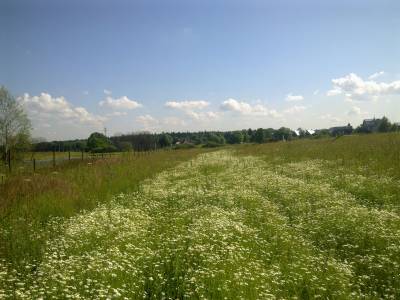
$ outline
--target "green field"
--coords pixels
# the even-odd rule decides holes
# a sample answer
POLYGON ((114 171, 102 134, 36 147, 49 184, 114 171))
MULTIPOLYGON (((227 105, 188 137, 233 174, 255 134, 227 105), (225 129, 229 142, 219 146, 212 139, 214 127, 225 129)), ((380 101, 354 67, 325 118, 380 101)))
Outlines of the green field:
POLYGON ((2 191, 0 246, 0 298, 35 299, 140 299, 400 299, 400 135, 396 133, 358 136, 345 136, 337 139, 309 140, 229 147, 206 152, 201 149, 160 152, 141 157, 121 157, 91 165, 81 164, 31 178, 17 178, 8 191, 2 191))

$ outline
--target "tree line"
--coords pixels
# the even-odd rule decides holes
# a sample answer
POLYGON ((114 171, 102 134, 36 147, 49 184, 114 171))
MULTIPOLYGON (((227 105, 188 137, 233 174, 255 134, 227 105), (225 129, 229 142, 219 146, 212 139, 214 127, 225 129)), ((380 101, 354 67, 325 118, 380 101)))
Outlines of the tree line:
POLYGON ((160 133, 140 132, 107 137, 103 134, 98 132, 93 133, 86 139, 81 139, 62 141, 42 142, 32 142, 31 135, 31 124, 23 108, 9 92, 5 87, 0 87, 0 150, 2 159, 6 161, 12 151, 14 158, 25 151, 84 151, 96 153, 122 151, 148 151, 163 148, 188 148, 201 146, 206 147, 218 147, 226 144, 259 143, 282 141, 305 138, 318 138, 357 133, 400 131, 399 123, 392 123, 385 117, 366 120, 355 129, 350 125, 317 130, 307 130, 300 128, 294 130, 284 127, 277 129, 269 128, 247 129, 231 131, 215 131, 181 132, 160 133))
POLYGON ((149 151, 162 148, 172 148, 176 149, 198 147, 216 147, 228 144, 257 143, 263 143, 281 141, 287 141, 295 139, 334 137, 356 133, 368 133, 379 132, 400 131, 400 125, 392 123, 385 117, 378 119, 373 119, 365 121, 355 129, 350 125, 310 131, 300 128, 294 130, 284 127, 277 129, 269 128, 247 129, 232 131, 215 131, 181 132, 155 133, 143 132, 124 134, 108 137, 101 133, 96 132, 91 134, 88 139, 84 140, 42 142, 34 145, 34 151, 87 151, 100 153, 104 152, 127 151, 149 151))

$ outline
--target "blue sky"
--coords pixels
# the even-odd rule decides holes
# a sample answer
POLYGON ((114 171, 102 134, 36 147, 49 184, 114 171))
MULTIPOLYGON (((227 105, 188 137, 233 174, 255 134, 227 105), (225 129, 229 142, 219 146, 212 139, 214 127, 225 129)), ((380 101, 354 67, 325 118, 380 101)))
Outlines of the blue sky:
POLYGON ((0 49, 0 84, 5 85, 25 106, 34 126, 34 135, 54 139, 87 137, 90 132, 107 127, 109 134, 142 130, 150 131, 232 129, 265 127, 318 128, 350 123, 357 125, 365 118, 386 115, 394 121, 400 121, 400 1, 311 1, 187 1, 64 1, 58 0, 35 1, 1 0, 0 5, 0 34, 2 42, 0 49))

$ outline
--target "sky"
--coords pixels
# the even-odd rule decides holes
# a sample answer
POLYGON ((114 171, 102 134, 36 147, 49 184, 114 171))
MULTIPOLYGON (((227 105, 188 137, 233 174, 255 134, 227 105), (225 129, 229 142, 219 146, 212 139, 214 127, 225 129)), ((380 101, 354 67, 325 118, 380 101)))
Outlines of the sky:
POLYGON ((161 132, 176 131, 231 130, 250 128, 286 127, 312 129, 351 124, 356 127, 366 118, 386 116, 395 123, 400 121, 400 0, 329 0, 231 1, 209 0, 156 1, 86 0, 0 0, 0 85, 4 85, 24 107, 33 124, 33 136, 53 140, 85 138, 93 131, 107 131, 108 135, 141 131, 161 132))

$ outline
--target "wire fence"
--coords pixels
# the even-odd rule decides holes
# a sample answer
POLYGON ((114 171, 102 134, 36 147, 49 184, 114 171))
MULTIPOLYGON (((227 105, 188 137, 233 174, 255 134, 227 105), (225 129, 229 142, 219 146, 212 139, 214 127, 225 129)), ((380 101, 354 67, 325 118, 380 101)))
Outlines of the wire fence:
POLYGON ((99 160, 111 159, 126 156, 132 157, 149 155, 160 150, 158 150, 146 151, 140 151, 118 152, 105 153, 77 152, 72 152, 68 151, 64 152, 53 152, 44 154, 38 153, 34 153, 30 158, 16 159, 13 158, 13 153, 10 151, 7 152, 6 158, 0 166, 0 184, 4 183, 7 178, 17 175, 31 174, 36 172, 49 171, 53 171, 58 168, 70 164, 82 162, 93 162, 99 160), (38 154, 37 158, 34 154, 38 154))

